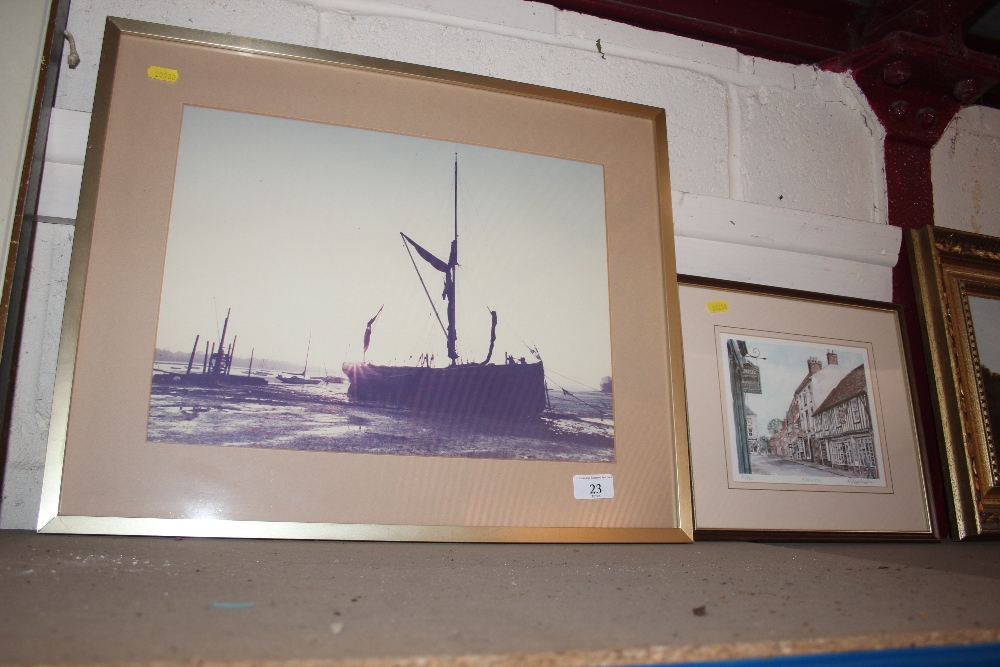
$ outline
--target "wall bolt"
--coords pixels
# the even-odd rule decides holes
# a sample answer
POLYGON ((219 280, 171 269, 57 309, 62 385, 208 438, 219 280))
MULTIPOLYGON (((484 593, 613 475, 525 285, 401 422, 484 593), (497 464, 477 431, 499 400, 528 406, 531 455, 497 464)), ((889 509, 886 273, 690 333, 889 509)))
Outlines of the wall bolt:
POLYGON ((974 79, 969 78, 956 82, 954 89, 954 96, 962 105, 967 105, 973 102, 979 95, 979 87, 977 83, 974 79))
POLYGON ((935 125, 937 121, 937 111, 929 107, 925 107, 918 110, 917 115, 917 120, 920 125, 925 128, 929 128, 935 125))
POLYGON ((909 62, 902 59, 897 59, 886 64, 883 70, 883 78, 886 83, 894 87, 898 87, 906 83, 912 76, 912 70, 909 62))
POLYGON ((895 100, 890 105, 890 111, 893 116, 899 119, 905 119, 911 115, 911 108, 909 103, 904 100, 895 100))

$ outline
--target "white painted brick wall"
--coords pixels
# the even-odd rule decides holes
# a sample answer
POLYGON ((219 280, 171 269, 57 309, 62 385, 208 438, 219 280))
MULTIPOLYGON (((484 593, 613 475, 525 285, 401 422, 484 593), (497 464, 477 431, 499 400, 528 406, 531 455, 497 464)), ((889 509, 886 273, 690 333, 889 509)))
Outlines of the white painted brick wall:
POLYGON ((878 183, 881 175, 881 151, 875 151, 879 160, 872 160, 873 149, 885 135, 876 121, 868 121, 868 107, 863 108, 840 89, 835 91, 840 99, 830 101, 822 99, 819 94, 803 95, 800 91, 760 87, 740 91, 744 200, 778 207, 805 210, 873 222, 881 222, 885 217, 873 184, 878 183))
MULTIPOLYGON (((353 16, 330 12, 322 15, 320 46, 328 49, 381 57, 450 69, 461 69, 490 76, 636 102, 665 108, 667 112, 672 185, 676 189, 725 197, 728 191, 726 160, 727 143, 725 86, 703 74, 615 56, 602 60, 596 49, 596 40, 586 40, 587 50, 536 42, 439 24, 424 23, 384 16, 353 16)), ((609 43, 603 50, 614 50, 614 45, 609 43)))
MULTIPOLYGON (((78 69, 61 71, 39 213, 57 219, 73 219, 105 17, 111 15, 363 54, 505 78, 657 106, 666 109, 680 272, 878 299, 889 299, 891 270, 900 247, 899 230, 886 226, 881 130, 849 77, 743 56, 732 49, 557 10, 543 4, 509 0, 73 0, 69 21, 83 61, 78 69), (605 58, 595 47, 600 38, 605 58)), ((39 234, 51 241, 39 244, 33 269, 26 326, 11 426, 18 439, 8 470, 0 528, 34 528, 56 342, 67 266, 60 256, 70 228, 42 222, 39 234)), ((955 164, 972 157, 956 151, 955 164)))
POLYGON ((956 115, 932 153, 932 177, 934 188, 935 224, 942 226, 977 233, 1000 236, 1000 110, 981 107, 969 107, 956 115))

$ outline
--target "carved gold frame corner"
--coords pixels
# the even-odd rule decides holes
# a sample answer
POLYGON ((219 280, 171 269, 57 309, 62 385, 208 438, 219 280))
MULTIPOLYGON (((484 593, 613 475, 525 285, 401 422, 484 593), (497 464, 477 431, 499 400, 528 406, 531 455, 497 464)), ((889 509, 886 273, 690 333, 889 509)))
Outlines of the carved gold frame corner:
POLYGON ((1000 537, 1000 471, 996 433, 1000 425, 990 423, 982 371, 968 297, 977 296, 1000 299, 1000 239, 953 230, 929 226, 906 233, 912 260, 926 351, 932 374, 935 415, 949 501, 949 513, 953 535, 958 539, 986 536, 1000 537))

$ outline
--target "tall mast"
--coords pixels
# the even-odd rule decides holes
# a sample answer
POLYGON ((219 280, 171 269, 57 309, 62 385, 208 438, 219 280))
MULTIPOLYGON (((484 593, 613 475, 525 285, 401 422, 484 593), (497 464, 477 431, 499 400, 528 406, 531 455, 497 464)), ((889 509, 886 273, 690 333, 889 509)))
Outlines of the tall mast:
POLYGON ((303 378, 305 379, 308 366, 308 362, 309 354, 311 346, 311 331, 309 337, 307 344, 307 351, 305 359, 304 369, 302 373, 303 378))
POLYGON ((456 295, 455 282, 457 266, 457 221, 458 187, 457 181, 458 175, 458 164, 456 151, 454 169, 454 237, 449 258, 445 290, 448 301, 448 330, 447 334, 448 354, 451 360, 451 365, 455 365, 458 357, 456 346, 457 337, 456 326, 456 295))
MULTIPOLYGON (((435 269, 444 273, 445 281, 442 297, 447 300, 447 316, 448 324, 446 329, 441 321, 436 307, 411 253, 410 257, 416 271, 444 333, 446 334, 448 355, 451 360, 451 365, 456 365, 458 357, 456 345, 457 335, 456 331, 455 282, 458 263, 457 254, 457 207, 458 203, 457 182, 458 169, 456 152, 455 158, 454 177, 455 185, 454 208, 454 236, 451 246, 448 261, 443 261, 422 247, 403 233, 399 233, 409 254, 411 246, 417 254, 435 269)), ((368 322, 370 326, 374 320, 368 322)))

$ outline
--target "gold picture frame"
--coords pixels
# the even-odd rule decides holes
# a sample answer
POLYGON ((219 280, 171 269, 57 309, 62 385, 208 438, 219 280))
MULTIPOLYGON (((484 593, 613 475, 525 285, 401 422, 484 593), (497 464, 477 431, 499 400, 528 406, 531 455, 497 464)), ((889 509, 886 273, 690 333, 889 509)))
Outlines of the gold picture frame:
MULTIPOLYGON (((691 542, 693 530, 664 110, 477 75, 110 17, 104 42, 70 270, 39 522, 41 532, 330 539, 561 542, 691 542), (191 169, 186 139, 191 117, 229 113, 216 128, 230 129, 238 121, 304 124, 411 142, 444 143, 457 154, 478 149, 583 167, 602 191, 601 262, 592 269, 607 278, 594 303, 604 302, 610 364, 614 366, 613 411, 578 423, 581 429, 612 428, 613 451, 591 460, 572 450, 568 457, 521 461, 519 454, 455 455, 280 449, 260 441, 254 446, 215 446, 153 434, 156 384, 185 380, 200 367, 202 375, 233 368, 234 351, 219 313, 220 343, 202 354, 197 337, 188 360, 161 374, 159 344, 168 271, 201 271, 193 253, 174 266, 175 214, 188 205, 178 192, 182 178, 201 185, 225 170, 191 169)), ((444 296, 455 289, 460 184, 455 157, 455 236, 449 261, 436 258, 403 233, 406 268, 423 260, 446 275, 444 296)), ((307 192, 301 177, 277 179, 267 150, 250 149, 231 165, 256 159, 262 184, 239 192, 307 192)), ((251 250, 264 256, 283 242, 281 225, 250 222, 227 238, 258 238, 251 250)), ((348 318, 364 349, 384 331, 375 302, 348 318)), ((211 186, 194 199, 196 210, 209 210, 217 198, 246 209, 270 205, 267 200, 228 200, 227 188, 211 186)), ((300 270, 284 259, 306 296, 318 288, 306 278, 307 257, 327 236, 306 236, 300 270)), ((318 357, 317 336, 304 326, 299 333, 307 367, 281 380, 308 384, 309 354, 318 357)), ((195 421, 233 407, 196 407, 174 402, 171 413, 195 421)), ((254 280, 278 261, 273 255, 227 279, 254 280)), ((326 425, 363 433, 370 421, 326 417, 326 425)), ((332 274, 350 259, 344 245, 321 259, 332 274)), ((345 295, 385 265, 372 258, 357 280, 343 283, 345 295)), ((535 361, 509 355, 489 368, 530 367, 535 361)), ((451 292, 447 327, 437 315, 455 361, 451 292)), ((553 284, 539 284, 526 291, 546 297, 556 313, 553 284)), ((377 223, 352 220, 332 229, 366 230, 377 223)), ((410 154, 399 149, 386 164, 406 163, 410 154)), ((361 350, 358 361, 343 365, 353 387, 361 350)), ((428 299, 436 299, 437 280, 423 285, 428 299)), ((413 406, 390 405, 397 420, 413 406)), ((229 246, 206 243, 221 258, 229 246)), ((541 362, 545 350, 523 343, 541 362)), ((420 355, 418 364, 431 367, 433 356, 420 355)), ((246 377, 256 368, 252 349, 246 377)), ((566 387, 559 397, 580 398, 566 387)), ((259 413, 277 403, 254 404, 259 413)), ((287 134, 271 144, 284 148, 287 134)))
POLYGON ((995 309, 1000 300, 1000 240, 992 237, 928 226, 907 232, 907 241, 914 267, 914 278, 928 359, 933 375, 932 395, 949 500, 949 512, 953 536, 959 539, 984 536, 1000 537, 1000 471, 996 434, 1000 401, 1000 377, 989 366, 1000 367, 996 360, 1000 347, 995 309))
POLYGON ((923 438, 915 411, 907 348, 898 305, 695 277, 680 277, 696 539, 843 540, 936 540, 936 522, 928 499, 923 438))

